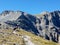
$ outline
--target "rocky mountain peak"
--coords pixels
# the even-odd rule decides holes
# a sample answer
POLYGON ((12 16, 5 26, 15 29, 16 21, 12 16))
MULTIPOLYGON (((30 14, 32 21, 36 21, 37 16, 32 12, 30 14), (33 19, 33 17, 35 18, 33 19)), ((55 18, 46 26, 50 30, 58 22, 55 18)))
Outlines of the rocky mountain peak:
POLYGON ((15 12, 10 10, 6 10, 2 12, 1 15, 4 14, 9 14, 11 12, 15 12))
POLYGON ((44 11, 39 14, 48 14, 50 12, 46 11, 44 11))
POLYGON ((4 30, 6 28, 10 28, 11 27, 17 29, 15 28, 19 28, 20 30, 20 28, 30 32, 44 38, 50 40, 57 42, 59 41, 60 33, 60 23, 59 25, 60 21, 60 11, 48 12, 44 12, 37 16, 32 15, 21 11, 15 11, 17 12, 13 11, 5 11, 0 17, 0 22, 4 22, 3 23, 1 23, 5 25, 0 27, 4 27, 4 30), (5 15, 5 16, 2 15, 6 14, 5 15))

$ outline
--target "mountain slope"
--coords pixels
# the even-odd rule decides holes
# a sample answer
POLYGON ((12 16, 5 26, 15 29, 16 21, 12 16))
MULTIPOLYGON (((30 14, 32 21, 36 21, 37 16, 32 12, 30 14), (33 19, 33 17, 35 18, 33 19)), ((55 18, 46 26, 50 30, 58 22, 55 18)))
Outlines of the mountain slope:
POLYGON ((25 31, 21 29, 11 30, 13 29, 6 30, 8 29, 4 30, 0 30, 0 45, 58 45, 58 44, 51 41, 46 40, 35 35, 29 32, 25 31))
POLYGON ((39 15, 41 16, 34 16, 21 11, 5 11, 1 14, 0 15, 0 28, 3 29, 7 29, 11 28, 14 29, 18 28, 23 29, 34 34, 49 40, 51 40, 55 42, 59 42, 60 41, 59 36, 60 38, 60 23, 59 25, 60 21, 60 11, 49 12, 45 12, 41 14, 39 15))

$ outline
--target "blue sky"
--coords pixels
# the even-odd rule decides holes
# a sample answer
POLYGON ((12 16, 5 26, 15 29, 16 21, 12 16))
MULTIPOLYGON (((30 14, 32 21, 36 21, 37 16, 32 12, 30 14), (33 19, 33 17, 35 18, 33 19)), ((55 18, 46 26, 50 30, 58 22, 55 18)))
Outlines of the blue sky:
POLYGON ((50 11, 48 12, 56 10, 60 10, 60 0, 0 0, 0 13, 5 10, 12 10, 17 11, 18 10, 26 12, 32 14, 38 14, 44 11, 50 11))

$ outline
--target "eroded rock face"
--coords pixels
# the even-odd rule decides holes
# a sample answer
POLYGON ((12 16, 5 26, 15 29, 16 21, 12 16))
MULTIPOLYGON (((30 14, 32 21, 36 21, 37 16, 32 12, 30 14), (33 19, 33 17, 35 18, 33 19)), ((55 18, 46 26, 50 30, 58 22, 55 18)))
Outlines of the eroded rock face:
POLYGON ((55 12, 47 13, 43 14, 40 18, 41 20, 39 21, 41 21, 40 25, 42 29, 43 35, 43 37, 49 40, 54 40, 52 41, 58 42, 59 38, 58 40, 59 35, 60 31, 59 33, 60 27, 60 23, 59 25, 60 21, 60 18, 59 20, 60 16, 60 11, 53 11, 55 12))
MULTIPOLYGON (((49 12, 46 12, 38 16, 34 16, 21 11, 16 11, 15 13, 14 11, 6 11, 6 13, 5 12, 1 14, 1 16, 0 16, 0 22, 4 22, 4 25, 7 24, 9 27, 13 27, 14 29, 15 27, 18 28, 18 27, 30 32, 34 33, 34 34, 41 36, 41 37, 45 38, 45 39, 52 40, 52 41, 58 42, 59 39, 58 38, 60 33, 60 24, 59 23, 60 23, 60 11, 54 11, 54 12, 51 12, 49 13, 49 12), (4 14, 5 14, 5 15, 4 14), (3 16, 4 15, 4 16, 3 16)), ((2 24, 3 24, 3 23, 2 24)))

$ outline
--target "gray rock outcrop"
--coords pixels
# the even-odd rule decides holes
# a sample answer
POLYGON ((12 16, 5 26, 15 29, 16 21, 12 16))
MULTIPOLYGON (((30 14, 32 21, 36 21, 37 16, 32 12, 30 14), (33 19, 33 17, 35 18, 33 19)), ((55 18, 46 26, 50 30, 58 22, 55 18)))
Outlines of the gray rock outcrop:
MULTIPOLYGON (((0 26, 2 25, 5 25, 7 27, 17 28, 21 28, 25 30, 33 33, 46 39, 51 40, 55 42, 58 42, 59 41, 60 29, 60 11, 49 12, 45 12, 37 16, 34 16, 21 11, 15 11, 17 12, 11 11, 6 11, 1 14, 0 15, 0 21, 1 25, 0 26), (3 23, 2 24, 2 22, 3 22, 3 23)), ((3 27, 4 26, 2 26, 2 27, 3 27)))

